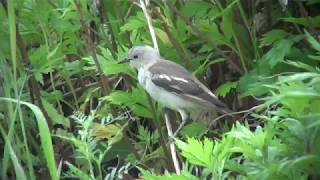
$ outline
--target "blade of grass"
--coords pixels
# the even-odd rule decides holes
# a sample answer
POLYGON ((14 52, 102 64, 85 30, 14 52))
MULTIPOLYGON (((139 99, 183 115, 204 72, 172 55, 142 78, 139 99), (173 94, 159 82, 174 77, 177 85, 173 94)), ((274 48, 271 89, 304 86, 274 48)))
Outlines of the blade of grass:
POLYGON ((27 178, 25 174, 24 170, 21 165, 11 145, 7 135, 1 124, 0 125, 0 129, 2 136, 6 142, 7 146, 8 145, 10 157, 12 161, 14 167, 16 179, 23 180, 27 180, 27 178))
POLYGON ((34 114, 36 118, 39 130, 40 137, 42 149, 43 149, 43 153, 47 162, 48 169, 52 180, 59 180, 58 174, 58 171, 55 160, 54 155, 51 137, 50 131, 46 120, 43 114, 40 109, 36 106, 30 103, 22 101, 20 101, 10 98, 0 98, 0 101, 19 103, 24 105, 31 109, 34 114))
POLYGON ((14 80, 16 80, 17 76, 17 68, 16 51, 16 27, 15 14, 14 1, 8 1, 8 19, 9 23, 10 41, 11 55, 13 68, 14 80))

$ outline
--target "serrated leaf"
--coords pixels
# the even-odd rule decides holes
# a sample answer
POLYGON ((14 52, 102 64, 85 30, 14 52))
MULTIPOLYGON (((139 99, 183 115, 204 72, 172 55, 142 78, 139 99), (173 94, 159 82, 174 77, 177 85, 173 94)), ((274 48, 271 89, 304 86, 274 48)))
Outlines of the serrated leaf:
POLYGON ((109 101, 113 104, 118 105, 124 105, 129 107, 136 115, 144 117, 148 117, 148 118, 152 117, 152 115, 149 109, 148 103, 147 99, 144 94, 144 90, 140 87, 136 88, 133 88, 132 92, 116 91, 114 91, 110 94, 109 95, 102 98, 100 99, 109 101))
POLYGON ((141 168, 138 168, 142 174, 143 179, 154 180, 196 180, 200 179, 194 176, 190 173, 187 171, 182 171, 180 175, 175 174, 171 174, 167 172, 163 175, 156 175, 153 173, 149 171, 145 170, 141 168))
POLYGON ((114 61, 105 61, 105 62, 101 64, 103 71, 106 75, 109 75, 123 73, 127 74, 134 78, 136 78, 136 76, 134 72, 132 70, 128 64, 119 64, 118 62, 114 61))
POLYGON ((96 140, 108 139, 108 142, 111 144, 113 144, 120 141, 121 140, 123 136, 122 133, 122 129, 120 125, 116 123, 117 124, 112 124, 104 125, 96 123, 95 126, 92 136, 94 136, 96 140))
POLYGON ((205 138, 203 142, 200 142, 200 141, 193 138, 188 138, 186 143, 182 141, 178 140, 175 141, 177 146, 182 152, 181 154, 191 163, 193 164, 202 166, 207 167, 211 167, 212 163, 212 155, 214 144, 214 142, 209 140, 210 139, 205 138))
POLYGON ((216 23, 214 22, 209 22, 209 20, 200 20, 196 22, 196 23, 199 29, 213 39, 216 44, 221 44, 224 37, 220 32, 216 23))
POLYGON ((215 93, 219 96, 225 97, 231 90, 236 88, 238 86, 238 82, 233 82, 229 81, 221 85, 216 89, 215 93))
POLYGON ((65 118, 64 116, 59 113, 58 112, 54 106, 46 100, 43 98, 42 97, 42 101, 44 108, 48 114, 50 118, 53 122, 53 124, 61 124, 65 127, 68 128, 70 127, 70 123, 69 119, 65 118))
POLYGON ((207 2, 203 1, 187 1, 185 5, 181 8, 181 11, 184 15, 189 16, 193 16, 200 17, 204 16, 207 10, 210 6, 207 2))
POLYGON ((123 25, 120 29, 121 32, 123 33, 123 32, 135 30, 139 28, 143 27, 147 25, 143 14, 142 12, 138 12, 136 16, 132 16, 125 22, 127 23, 123 25))
POLYGON ((102 99, 106 100, 111 101, 112 104, 119 105, 131 103, 135 103, 132 100, 131 93, 126 92, 122 91, 113 91, 112 93, 107 96, 102 98, 102 99))

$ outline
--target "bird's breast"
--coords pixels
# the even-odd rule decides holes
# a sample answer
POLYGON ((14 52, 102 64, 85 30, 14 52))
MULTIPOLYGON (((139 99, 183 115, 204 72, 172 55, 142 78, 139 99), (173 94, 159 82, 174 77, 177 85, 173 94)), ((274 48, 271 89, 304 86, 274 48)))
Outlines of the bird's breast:
POLYGON ((138 75, 138 80, 141 86, 142 85, 146 90, 146 82, 148 78, 150 75, 150 73, 143 68, 141 68, 140 70, 139 68, 138 75))

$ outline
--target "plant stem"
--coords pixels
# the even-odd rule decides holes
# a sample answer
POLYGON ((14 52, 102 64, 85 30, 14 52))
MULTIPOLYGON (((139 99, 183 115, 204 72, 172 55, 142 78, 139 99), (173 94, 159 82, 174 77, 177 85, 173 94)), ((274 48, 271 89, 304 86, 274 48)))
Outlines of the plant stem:
POLYGON ((187 68, 190 70, 192 69, 192 66, 190 58, 187 55, 182 47, 182 46, 177 40, 171 32, 169 28, 169 26, 166 22, 165 18, 156 10, 155 9, 154 13, 158 18, 162 20, 162 24, 163 28, 167 35, 171 43, 185 63, 187 68))
POLYGON ((160 139, 160 144, 166 157, 165 156, 166 165, 170 172, 171 171, 175 170, 174 169, 173 165, 172 167, 173 162, 171 158, 169 158, 170 156, 170 154, 168 150, 167 151, 166 143, 163 132, 162 131, 161 126, 158 121, 156 111, 153 104, 152 100, 150 96, 146 91, 145 94, 146 94, 152 113, 153 117, 153 121, 152 121, 155 125, 156 128, 159 133, 160 139))

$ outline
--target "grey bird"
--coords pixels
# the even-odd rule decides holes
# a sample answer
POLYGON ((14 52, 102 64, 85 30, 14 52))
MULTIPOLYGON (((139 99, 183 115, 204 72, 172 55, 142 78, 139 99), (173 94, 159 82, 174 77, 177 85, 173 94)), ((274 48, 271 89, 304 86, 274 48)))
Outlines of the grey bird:
POLYGON ((176 135, 185 124, 189 117, 194 120, 203 120, 207 121, 216 115, 216 111, 223 113, 229 113, 231 112, 224 103, 223 103, 204 85, 200 81, 193 77, 191 73, 182 66, 171 61, 163 59, 155 49, 149 46, 146 45, 142 46, 137 46, 130 49, 126 57, 120 63, 130 62, 130 65, 138 71, 138 80, 141 85, 150 95, 153 98, 157 101, 164 107, 171 109, 180 113, 182 121, 177 130, 175 131, 174 136, 176 135))

